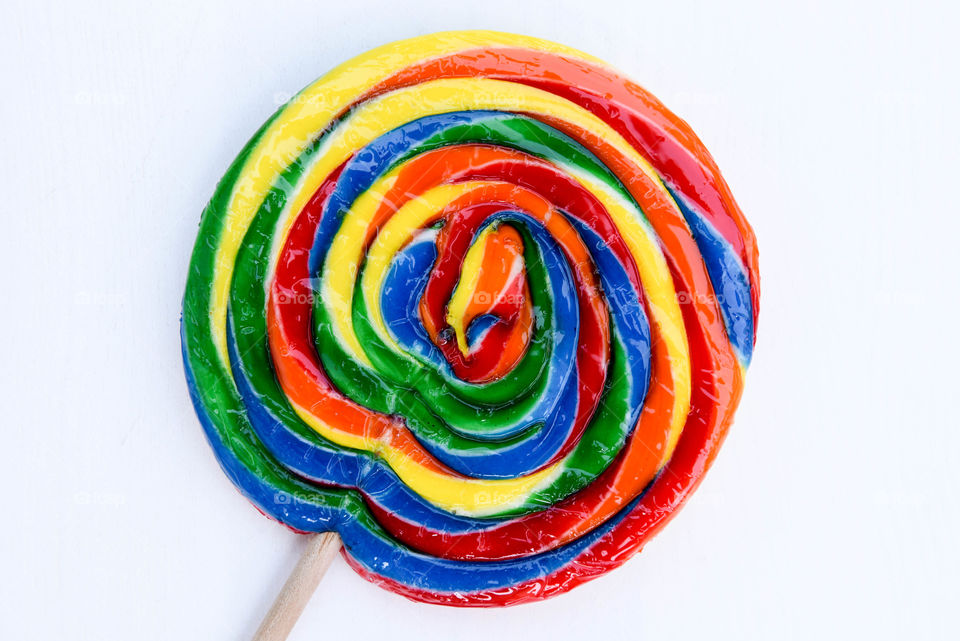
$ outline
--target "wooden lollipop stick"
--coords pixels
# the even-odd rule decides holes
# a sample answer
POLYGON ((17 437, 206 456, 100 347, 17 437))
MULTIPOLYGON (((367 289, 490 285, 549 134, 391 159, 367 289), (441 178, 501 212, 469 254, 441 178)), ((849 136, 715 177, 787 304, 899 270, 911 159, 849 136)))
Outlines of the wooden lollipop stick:
POLYGON ((341 547, 341 540, 336 532, 327 532, 309 535, 307 546, 298 562, 254 636, 252 641, 285 641, 332 561, 341 547))

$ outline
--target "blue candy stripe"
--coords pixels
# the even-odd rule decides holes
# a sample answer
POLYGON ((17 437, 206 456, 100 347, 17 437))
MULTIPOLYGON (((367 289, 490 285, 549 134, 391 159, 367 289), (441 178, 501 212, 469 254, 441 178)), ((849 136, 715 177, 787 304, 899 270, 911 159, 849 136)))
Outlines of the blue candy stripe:
MULTIPOLYGON (((549 276, 553 314, 558 323, 545 387, 535 405, 512 423, 489 435, 505 439, 528 432, 536 424, 544 424, 533 439, 522 439, 491 452, 473 450, 451 451, 434 446, 425 440, 420 441, 438 460, 462 473, 479 478, 513 478, 534 472, 550 461, 568 439, 574 425, 579 380, 576 368, 576 353, 579 331, 579 308, 574 297, 561 295, 574 289, 573 276, 559 248, 539 221, 522 213, 505 211, 489 217, 476 232, 478 236, 487 227, 505 222, 523 223, 537 244, 549 276)), ((414 255, 400 253, 394 261, 381 293, 384 321, 390 326, 402 326, 401 334, 421 339, 409 350, 415 354, 426 353, 431 366, 447 370, 450 376, 454 375, 449 365, 429 339, 425 337, 415 302, 410 296, 394 302, 387 297, 388 292, 422 291, 432 263, 413 263, 414 255), (403 266, 411 281, 403 283, 389 280, 400 274, 398 264, 403 266), (405 313, 407 318, 397 318, 405 313)), ((422 250, 417 251, 422 259, 430 256, 422 250)))
POLYGON ((675 190, 668 187, 668 191, 672 195, 688 224, 702 256, 731 343, 742 366, 747 367, 751 360, 754 342, 753 311, 749 278, 745 267, 731 245, 710 222, 693 207, 689 201, 675 190))
MULTIPOLYGON (((569 544, 544 553, 513 560, 472 562, 443 559, 419 553, 396 542, 380 529, 373 529, 349 512, 348 506, 356 507, 360 499, 354 491, 324 488, 321 494, 304 483, 303 493, 294 496, 273 486, 252 472, 223 440, 200 398, 193 372, 184 349, 183 354, 189 392, 204 430, 220 464, 228 477, 258 509, 297 530, 313 532, 337 531, 352 558, 363 567, 404 585, 439 593, 467 593, 507 587, 546 576, 565 567, 611 530, 630 513, 642 496, 636 498, 615 516, 588 534, 569 544)), ((272 458, 262 444, 251 441, 250 447, 257 449, 264 459, 272 458)))

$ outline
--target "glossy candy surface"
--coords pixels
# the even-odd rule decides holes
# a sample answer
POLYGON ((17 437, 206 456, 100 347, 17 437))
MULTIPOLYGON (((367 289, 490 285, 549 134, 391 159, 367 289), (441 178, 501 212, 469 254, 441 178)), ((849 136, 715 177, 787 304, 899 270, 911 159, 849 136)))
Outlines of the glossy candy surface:
POLYGON ((553 43, 490 31, 434 34, 381 47, 337 68, 295 96, 261 128, 232 165, 204 212, 187 282, 182 325, 184 358, 191 395, 209 440, 229 477, 261 511, 298 531, 338 531, 349 561, 363 576, 416 600, 468 606, 505 605, 549 597, 620 565, 660 529, 696 486, 715 455, 734 414, 754 344, 759 294, 756 241, 715 165, 692 131, 648 93, 593 57, 553 43))

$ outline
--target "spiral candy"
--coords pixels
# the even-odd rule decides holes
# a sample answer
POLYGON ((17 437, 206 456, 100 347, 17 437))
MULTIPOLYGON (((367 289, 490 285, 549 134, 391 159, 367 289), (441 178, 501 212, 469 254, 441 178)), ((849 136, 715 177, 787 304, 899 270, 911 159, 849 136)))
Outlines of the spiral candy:
POLYGON ((383 46, 333 70, 286 103, 247 144, 219 185, 203 216, 188 275, 182 322, 183 353, 191 396, 208 438, 228 476, 261 511, 299 532, 338 531, 349 562, 365 577, 418 601, 471 606, 505 605, 549 597, 620 565, 658 531, 692 492, 715 455, 733 416, 754 344, 759 290, 755 239, 714 163, 692 131, 647 92, 587 54, 542 40, 490 32, 453 32, 383 46))

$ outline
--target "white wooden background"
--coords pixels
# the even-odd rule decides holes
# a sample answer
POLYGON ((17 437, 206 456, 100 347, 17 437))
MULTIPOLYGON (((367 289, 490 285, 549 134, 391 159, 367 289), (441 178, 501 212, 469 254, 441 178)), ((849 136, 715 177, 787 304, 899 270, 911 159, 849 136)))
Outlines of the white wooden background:
POLYGON ((186 267, 201 210, 232 157, 278 103, 332 66, 381 43, 441 29, 490 28, 547 37, 604 57, 645 85, 693 125, 718 161, 760 240, 763 293, 758 346, 738 419, 713 471, 685 510, 638 558, 599 580, 549 602, 498 611, 466 611, 413 604, 365 582, 338 559, 294 633, 293 639, 957 639, 958 516, 957 323, 958 154, 957 11, 952 4, 814 1, 790 8, 766 2, 418 1, 65 3, 7 0, 0 10, 0 143, 0 293, 3 520, 0 530, 0 638, 97 640, 246 639, 298 556, 298 538, 257 514, 234 490, 216 464, 190 406, 182 374, 177 323, 186 267))

